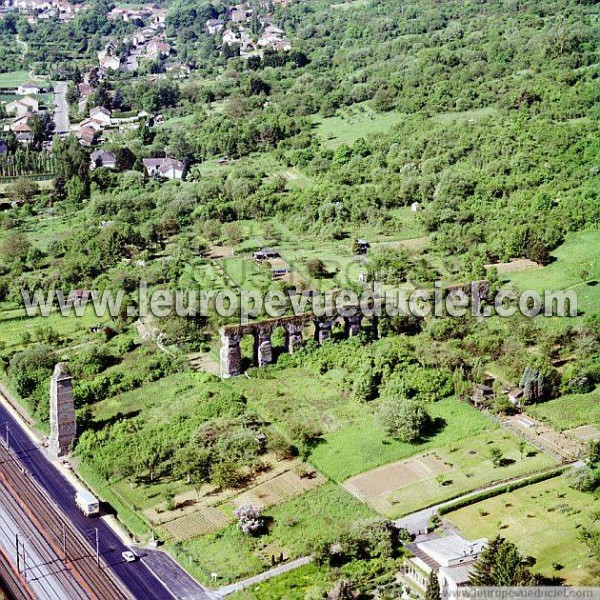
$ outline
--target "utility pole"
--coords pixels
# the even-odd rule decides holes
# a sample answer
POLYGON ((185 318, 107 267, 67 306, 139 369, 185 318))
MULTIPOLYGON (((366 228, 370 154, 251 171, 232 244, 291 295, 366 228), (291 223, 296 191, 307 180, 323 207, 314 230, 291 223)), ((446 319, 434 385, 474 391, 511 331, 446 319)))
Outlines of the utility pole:
POLYGON ((98 528, 95 528, 96 544, 96 562, 98 567, 100 566, 99 563, 99 535, 98 528))
POLYGON ((63 523, 63 551, 65 563, 67 563, 68 559, 67 554, 67 549, 66 544, 67 540, 66 533, 66 526, 64 522, 63 523))
POLYGON ((17 567, 17 571, 20 575, 20 567, 19 546, 19 536, 18 531, 15 535, 16 553, 17 567))

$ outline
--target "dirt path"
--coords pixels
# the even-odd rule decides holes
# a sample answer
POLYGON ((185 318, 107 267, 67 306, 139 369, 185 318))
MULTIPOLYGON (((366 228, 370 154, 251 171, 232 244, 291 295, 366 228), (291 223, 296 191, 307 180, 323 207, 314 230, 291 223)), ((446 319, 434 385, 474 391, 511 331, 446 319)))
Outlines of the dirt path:
POLYGON ((256 584, 298 568, 307 564, 313 561, 313 556, 299 558, 281 565, 255 576, 228 586, 221 587, 215 592, 218 597, 221 598, 242 590, 246 589, 256 584))

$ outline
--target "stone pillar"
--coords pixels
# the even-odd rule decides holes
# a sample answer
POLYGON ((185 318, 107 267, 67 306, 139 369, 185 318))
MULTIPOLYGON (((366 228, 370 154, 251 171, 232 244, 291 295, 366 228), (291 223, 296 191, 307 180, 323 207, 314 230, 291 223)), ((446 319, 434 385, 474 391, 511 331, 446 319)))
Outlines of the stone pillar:
POLYGON ((360 314, 355 314, 355 315, 344 317, 346 335, 349 337, 353 337, 359 335, 363 316, 360 314))
POLYGON ((331 338, 333 324, 333 320, 318 320, 314 322, 315 328, 315 340, 320 344, 331 338))
POLYGON ((50 424, 51 430, 49 448, 56 456, 63 456, 69 452, 76 437, 76 420, 72 387, 72 374, 65 363, 58 363, 55 367, 51 380, 50 391, 50 424))
POLYGON ((241 365, 242 359, 240 345, 240 335, 233 333, 229 333, 221 330, 221 336, 222 346, 220 352, 221 377, 226 378, 238 375, 241 373, 241 365))
POLYGON ((303 324, 299 323, 290 322, 285 324, 286 336, 286 348, 289 353, 292 354, 297 350, 301 348, 303 344, 302 336, 303 324))
POLYGON ((271 331, 268 329, 259 329, 255 334, 254 340, 255 364, 259 367, 263 367, 273 362, 273 357, 271 341, 271 331))

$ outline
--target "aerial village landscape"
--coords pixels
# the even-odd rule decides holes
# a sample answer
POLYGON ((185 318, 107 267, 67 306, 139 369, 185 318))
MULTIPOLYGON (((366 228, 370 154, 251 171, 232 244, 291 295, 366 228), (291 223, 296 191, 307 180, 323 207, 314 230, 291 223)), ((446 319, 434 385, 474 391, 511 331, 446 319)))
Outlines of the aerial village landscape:
POLYGON ((593 2, 538 0, 530 3, 340 0, 85 2, 62 0, 0 0, 0 597, 281 600, 445 599, 508 587, 519 597, 596 597, 600 588, 600 233, 597 8, 593 2))

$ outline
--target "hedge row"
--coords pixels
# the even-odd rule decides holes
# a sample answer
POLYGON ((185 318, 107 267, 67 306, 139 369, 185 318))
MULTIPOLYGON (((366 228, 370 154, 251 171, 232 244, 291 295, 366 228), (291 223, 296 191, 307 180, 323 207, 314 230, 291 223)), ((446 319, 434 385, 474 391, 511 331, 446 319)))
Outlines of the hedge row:
POLYGON ((570 467, 566 466, 549 472, 543 472, 523 480, 515 481, 499 487, 481 492, 481 493, 465 498, 463 498, 451 504, 440 507, 437 514, 443 515, 453 511, 482 501, 515 490, 556 477, 564 473, 570 467))

